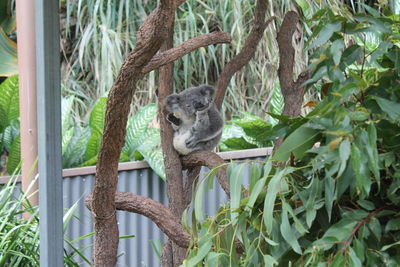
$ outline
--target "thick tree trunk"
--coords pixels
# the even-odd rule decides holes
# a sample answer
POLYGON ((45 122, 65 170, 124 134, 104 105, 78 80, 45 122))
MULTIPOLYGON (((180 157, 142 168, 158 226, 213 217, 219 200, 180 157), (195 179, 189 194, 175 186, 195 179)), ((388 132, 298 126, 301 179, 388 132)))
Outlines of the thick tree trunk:
POLYGON ((96 178, 93 192, 92 211, 94 219, 94 229, 96 233, 93 254, 94 266, 115 266, 117 258, 118 238, 118 229, 115 211, 115 194, 117 181, 118 167, 120 152, 124 143, 126 130, 126 124, 132 98, 137 80, 143 75, 141 73, 143 68, 151 59, 159 49, 165 36, 165 31, 172 22, 174 7, 172 0, 162 0, 158 8, 148 17, 139 30, 137 44, 124 63, 113 87, 110 92, 107 103, 104 132, 96 170, 96 178))
MULTIPOLYGON (((279 48, 279 52, 280 60, 278 72, 281 88, 285 103, 282 115, 293 117, 299 116, 300 114, 303 101, 305 87, 301 85, 309 79, 309 72, 307 71, 302 72, 298 77, 296 81, 293 80, 293 73, 295 53, 292 43, 293 35, 297 28, 299 21, 299 14, 293 11, 288 11, 285 16, 280 29, 277 35, 277 40, 279 48)), ((284 139, 280 138, 275 141, 274 151, 275 150, 280 147, 284 139)))

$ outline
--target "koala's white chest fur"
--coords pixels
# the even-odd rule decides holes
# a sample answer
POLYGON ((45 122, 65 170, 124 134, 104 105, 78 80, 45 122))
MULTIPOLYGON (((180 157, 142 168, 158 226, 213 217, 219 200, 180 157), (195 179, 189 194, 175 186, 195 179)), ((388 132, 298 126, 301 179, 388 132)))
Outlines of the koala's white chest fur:
POLYGON ((181 131, 179 131, 174 133, 173 144, 174 147, 177 152, 182 155, 186 155, 190 153, 192 150, 186 147, 186 141, 191 135, 191 134, 190 130, 188 130, 182 133, 181 131))

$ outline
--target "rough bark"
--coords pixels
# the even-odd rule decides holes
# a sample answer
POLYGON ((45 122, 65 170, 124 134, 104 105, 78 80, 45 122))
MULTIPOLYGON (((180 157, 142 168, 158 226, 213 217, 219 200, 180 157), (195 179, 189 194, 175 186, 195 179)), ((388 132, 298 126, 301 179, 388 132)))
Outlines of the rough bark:
MULTIPOLYGON (((172 93, 173 89, 173 62, 160 68, 159 77, 159 112, 161 135, 161 144, 163 149, 165 170, 167 179, 167 194, 170 207, 178 223, 185 208, 185 203, 184 198, 183 187, 182 170, 179 157, 175 150, 173 148, 171 140, 172 140, 173 134, 172 128, 166 120, 166 117, 163 112, 164 108, 162 105, 166 96, 172 93)), ((169 243, 168 249, 163 252, 162 258, 170 259, 168 261, 168 266, 179 266, 182 262, 186 255, 186 249, 180 247, 169 239, 165 242, 169 243)), ((173 26, 172 24, 168 31, 168 35, 161 48, 161 55, 165 51, 170 51, 173 46, 173 26)), ((163 263, 166 260, 162 260, 163 263)))
MULTIPOLYGON (((171 210, 160 203, 149 198, 138 195, 128 192, 116 192, 115 199, 116 210, 132 212, 145 216, 151 220, 172 240, 181 247, 186 248, 189 246, 190 236, 179 222, 180 222, 180 218, 176 217, 171 210)), ((92 195, 87 195, 85 202, 87 207, 92 211, 92 195)))
POLYGON ((310 73, 304 72, 300 74, 296 81, 293 80, 293 73, 295 53, 292 43, 292 37, 297 28, 297 24, 299 23, 299 15, 293 11, 288 11, 285 16, 280 29, 277 35, 277 39, 279 50, 280 62, 278 72, 281 88, 281 90, 285 100, 285 105, 283 114, 292 117, 298 116, 300 114, 304 93, 305 86, 300 87, 308 78, 310 73))
MULTIPOLYGON (((310 73, 307 71, 302 72, 298 77, 296 81, 293 80, 293 74, 295 54, 295 50, 292 44, 293 35, 297 29, 297 25, 299 22, 299 15, 293 11, 288 11, 285 16, 277 36, 277 40, 279 48, 279 53, 280 59, 278 71, 278 75, 285 104, 282 115, 293 117, 299 116, 303 102, 305 86, 301 86, 305 81, 309 79, 310 73)), ((274 151, 282 144, 283 140, 284 139, 280 138, 275 141, 274 151)))
POLYGON ((118 237, 118 229, 115 211, 115 195, 117 180, 119 155, 125 140, 126 124, 132 98, 137 80, 142 76, 141 72, 143 68, 151 59, 159 49, 165 36, 167 27, 172 23, 174 8, 174 4, 172 0, 161 0, 159 8, 152 12, 142 25, 138 32, 138 41, 134 50, 128 55, 110 92, 107 103, 104 132, 96 170, 96 178, 93 192, 92 213, 94 217, 94 229, 96 234, 95 238, 93 254, 93 260, 94 266, 115 266, 117 259, 118 237))
POLYGON ((262 38, 265 30, 269 23, 275 19, 275 17, 272 17, 265 21, 265 14, 267 7, 267 0, 258 0, 256 5, 255 12, 255 16, 253 26, 248 36, 240 53, 233 57, 229 63, 224 67, 216 84, 216 99, 215 101, 218 108, 220 109, 228 86, 230 81, 234 74, 238 71, 250 61, 254 56, 257 46, 262 38))
POLYGON ((148 64, 143 68, 142 73, 145 74, 151 71, 169 63, 174 61, 179 58, 201 47, 207 46, 213 44, 227 43, 231 42, 231 37, 228 33, 222 32, 212 32, 214 33, 205 34, 188 40, 177 46, 172 48, 172 46, 160 53, 154 56, 148 64))

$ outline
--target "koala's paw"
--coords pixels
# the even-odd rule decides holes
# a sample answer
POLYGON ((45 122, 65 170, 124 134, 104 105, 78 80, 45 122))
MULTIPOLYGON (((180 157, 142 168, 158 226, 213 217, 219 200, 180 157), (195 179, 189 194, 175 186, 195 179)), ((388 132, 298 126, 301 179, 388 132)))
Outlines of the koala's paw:
POLYGON ((194 136, 192 136, 186 140, 185 143, 187 147, 188 148, 192 149, 193 148, 197 145, 197 141, 196 143, 194 136))
POLYGON ((178 126, 182 124, 182 120, 176 117, 175 117, 173 113, 171 113, 167 115, 167 120, 171 123, 177 126, 178 126))

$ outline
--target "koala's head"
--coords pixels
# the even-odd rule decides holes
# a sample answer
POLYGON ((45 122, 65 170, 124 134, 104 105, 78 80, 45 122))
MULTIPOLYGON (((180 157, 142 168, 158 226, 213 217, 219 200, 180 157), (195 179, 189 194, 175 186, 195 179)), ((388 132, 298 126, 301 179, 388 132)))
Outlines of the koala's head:
POLYGON ((213 97, 216 90, 211 86, 205 85, 201 85, 201 86, 189 88, 185 90, 178 94, 172 94, 167 97, 165 101, 167 111, 175 113, 178 113, 174 115, 179 117, 179 113, 182 112, 186 115, 189 116, 195 115, 196 111, 200 111, 206 109, 213 101, 213 97))

